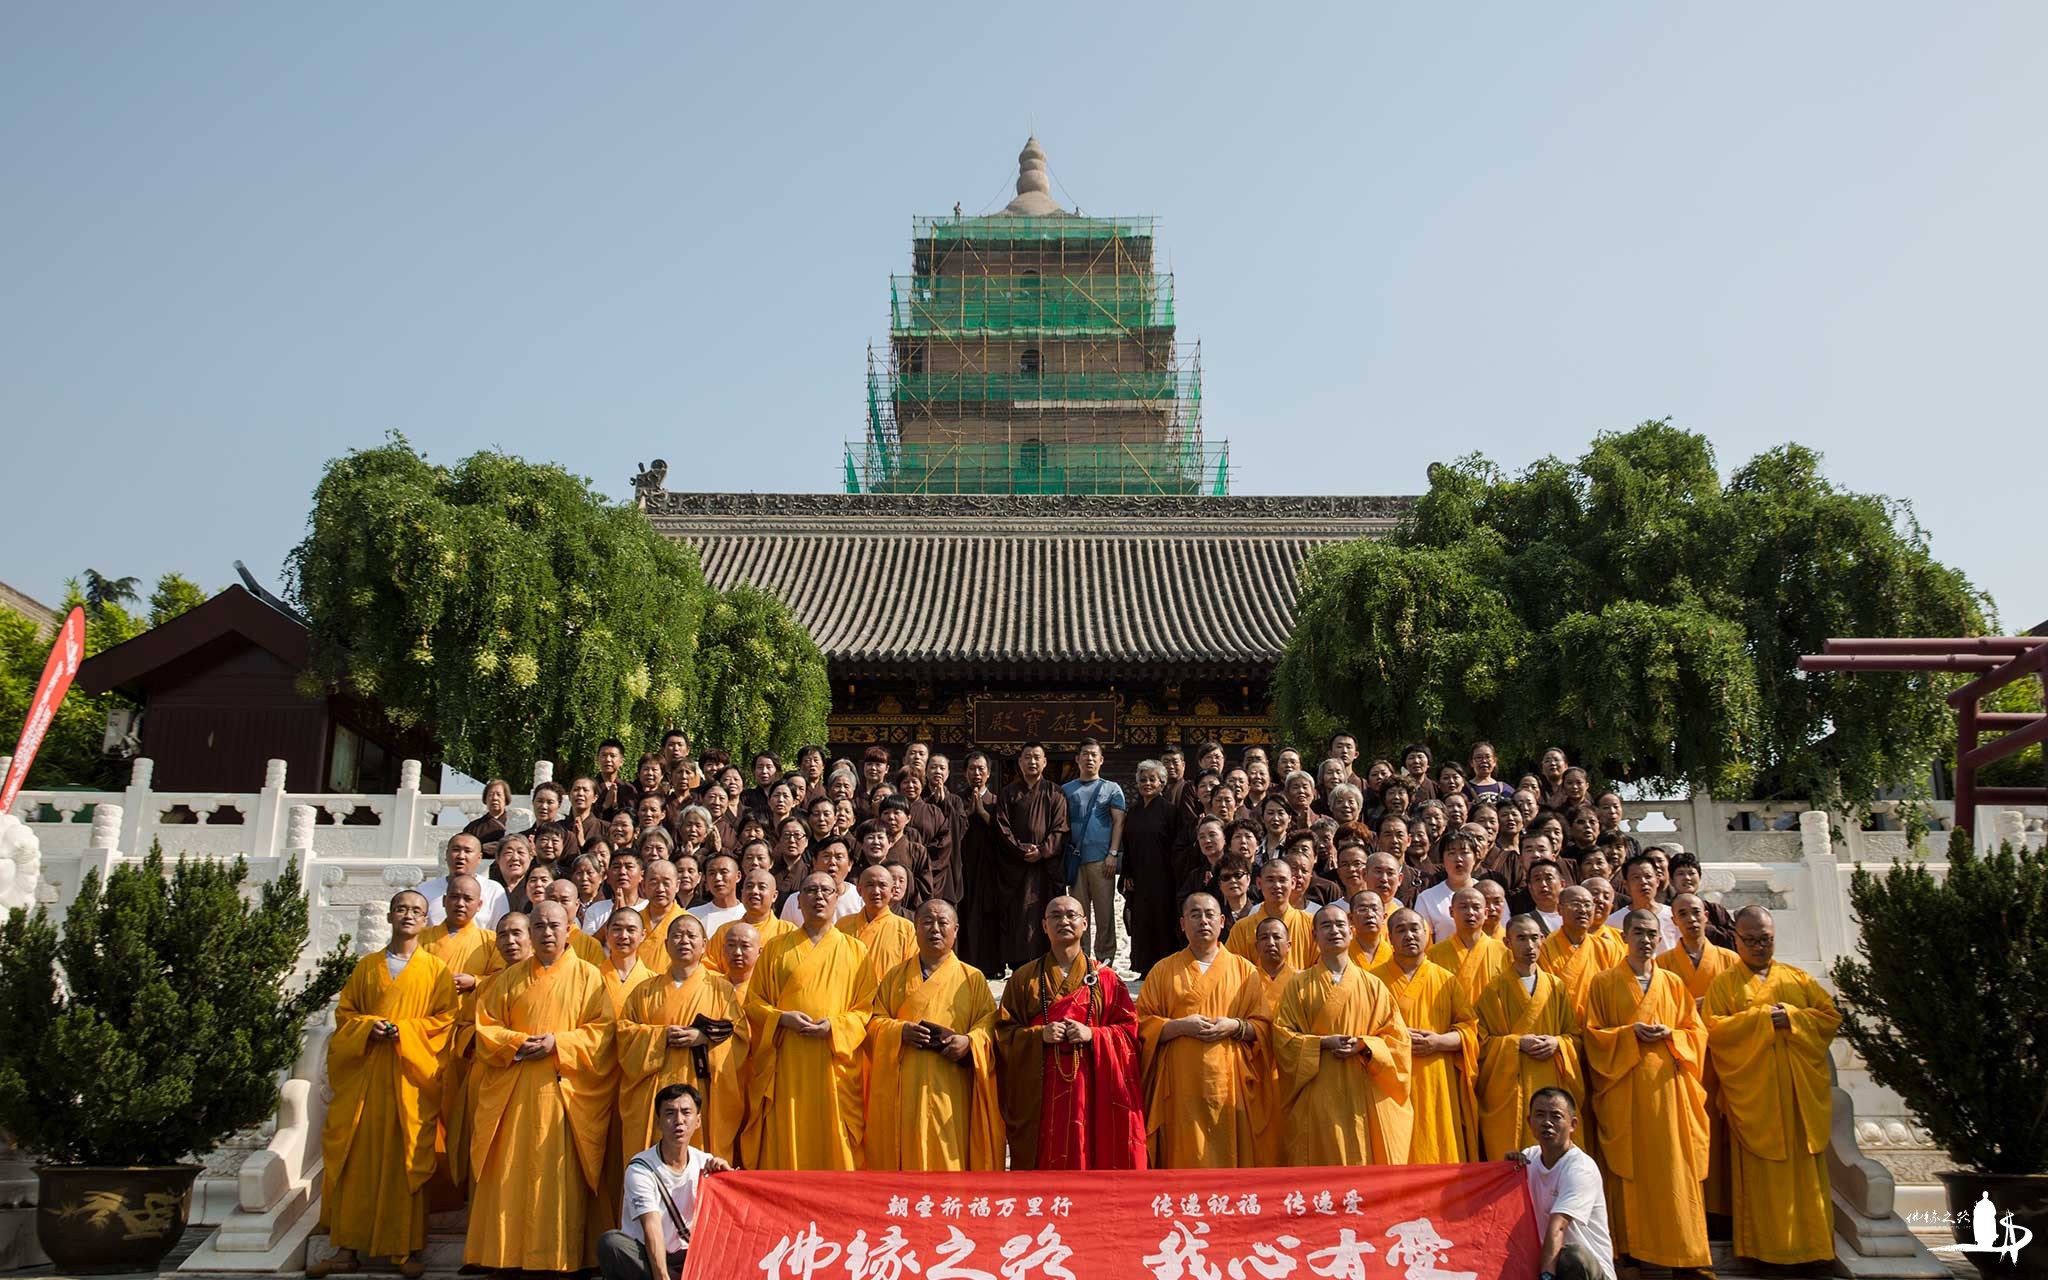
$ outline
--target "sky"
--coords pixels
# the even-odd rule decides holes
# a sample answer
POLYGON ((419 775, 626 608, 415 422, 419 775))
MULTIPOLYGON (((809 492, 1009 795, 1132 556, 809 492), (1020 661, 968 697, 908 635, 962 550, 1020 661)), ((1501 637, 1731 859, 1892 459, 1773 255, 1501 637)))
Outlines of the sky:
POLYGON ((236 558, 275 588, 325 461, 398 432, 443 462, 489 447, 565 465, 622 499, 638 462, 667 458, 670 489, 817 491, 839 487, 842 442, 862 433, 866 347, 885 334, 889 274, 907 270, 911 217, 1001 207, 1027 133, 1046 146, 1057 197, 1095 214, 1157 215, 1184 338, 1202 340, 1206 432, 1230 440, 1238 493, 1419 493, 1429 463, 1479 451, 1506 467, 1582 452, 1595 434, 1664 416, 1711 439, 1724 474, 1787 440, 1820 449, 1837 484, 1909 499, 1938 556, 1966 572, 2014 630, 2048 619, 2048 574, 2041 570, 2043 298, 2048 296, 2048 7, 2036 4, 1556 5, 862 5, 224 4, 171 5, 0 5, 0 414, 10 532, 0 545, 0 579, 53 604, 79 570, 228 585, 236 558))

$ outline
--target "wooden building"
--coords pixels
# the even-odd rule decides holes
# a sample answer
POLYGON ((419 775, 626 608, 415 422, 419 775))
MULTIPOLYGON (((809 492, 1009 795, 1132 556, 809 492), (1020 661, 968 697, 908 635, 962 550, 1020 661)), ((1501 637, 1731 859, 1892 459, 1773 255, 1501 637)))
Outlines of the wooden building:
POLYGON ((422 759, 424 786, 436 786, 439 755, 430 741, 404 739, 390 729, 376 710, 344 697, 307 697, 298 687, 309 662, 309 631, 297 616, 235 584, 187 612, 82 662, 76 684, 94 696, 116 689, 142 704, 138 753, 154 761, 154 786, 160 791, 251 791, 263 783, 268 759, 284 759, 293 791, 394 792, 402 758, 422 759))
POLYGON ((897 747, 918 739, 957 756, 969 743, 1005 751, 1035 737, 1057 750, 1092 736, 1104 742, 1114 777, 1169 743, 1271 743, 1274 729, 1268 679, 1291 629, 1301 561, 1321 543, 1387 533, 1409 505, 1407 498, 1319 496, 954 495, 658 493, 642 498, 654 527, 699 549, 709 581, 722 588, 749 582, 782 598, 825 650, 835 690, 830 743, 837 753, 876 741, 897 747))

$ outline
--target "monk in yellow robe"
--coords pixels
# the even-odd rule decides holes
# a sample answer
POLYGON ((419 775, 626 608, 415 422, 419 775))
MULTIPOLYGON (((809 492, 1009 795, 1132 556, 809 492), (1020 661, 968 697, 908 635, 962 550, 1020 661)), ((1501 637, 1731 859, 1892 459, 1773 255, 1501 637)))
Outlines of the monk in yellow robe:
POLYGON ((441 1158, 433 1186, 435 1203, 459 1204, 468 1169, 469 1116, 473 1106, 470 1085, 474 1054, 475 1010, 480 984, 504 968, 493 931, 483 928, 476 919, 484 901, 481 884, 475 876, 460 873, 449 876, 443 899, 444 921, 422 933, 419 944, 450 969, 458 1000, 454 1024, 443 1054, 438 1110, 441 1158))
POLYGON ((1561 891, 1557 898, 1562 924, 1545 939, 1539 961, 1544 969, 1561 982, 1576 1014, 1583 1023, 1587 995, 1593 978, 1622 961, 1626 949, 1604 931, 1594 895, 1582 886, 1570 886, 1561 891))
MULTIPOLYGON (((1581 1111, 1588 1093, 1582 1071, 1577 1019, 1561 983, 1539 966, 1538 958, 1544 939, 1541 919, 1531 914, 1513 917, 1506 928, 1509 963, 1482 992, 1476 1010, 1480 1041, 1477 1093, 1482 1159, 1497 1161, 1538 1142, 1528 1123, 1530 1100, 1543 1088, 1562 1088, 1574 1098, 1574 1113, 1581 1111)), ((1573 1139, 1583 1147, 1582 1130, 1573 1139)))
POLYGON ((1834 1260, 1833 1223, 1827 1154, 1832 1116, 1829 1049, 1842 1017, 1822 987, 1804 971, 1775 961, 1775 925, 1768 910, 1753 905, 1736 913, 1733 922, 1740 963, 1717 977, 1706 994, 1705 1014, 1710 1058, 1716 1063, 1731 1140, 1731 1194, 1736 1254, 1781 1266, 1834 1260))
MULTIPOLYGON (((719 950, 724 962, 720 973, 727 978, 743 1008, 748 990, 762 951, 760 936, 753 926, 743 921, 736 921, 720 928, 714 936, 720 939, 719 950)), ((710 957, 706 957, 706 967, 710 968, 710 957)))
POLYGON ((385 949, 361 958, 338 1000, 335 1030, 328 1044, 327 1074, 334 1093, 322 1132, 325 1164, 321 1220, 338 1252, 308 1271, 319 1276, 356 1271, 361 1253, 393 1258, 404 1276, 415 1278, 424 1273, 424 1263, 414 1255, 425 1246, 426 1184, 433 1172, 442 1055, 454 1021, 457 1002, 452 976, 444 963, 418 945, 430 912, 425 896, 408 889, 392 897, 388 914, 393 936, 385 949))
POLYGON ((1381 897, 1383 919, 1390 920, 1394 912, 1404 906, 1399 896, 1408 872, 1404 859, 1396 853, 1381 849, 1368 856, 1366 867, 1367 884, 1381 897))
POLYGON ((865 1168, 877 1171, 986 1172, 1004 1169, 1005 1133, 996 1076, 995 999, 983 973, 959 960, 954 952, 959 927, 956 909, 943 898, 928 898, 916 912, 916 951, 888 971, 877 988, 868 1033, 869 1070, 866 1089, 865 1168))
POLYGON ((1478 1159, 1477 1112, 1473 1083, 1477 1068, 1478 1037, 1475 1014, 1454 973, 1426 959, 1425 942, 1430 929, 1420 913, 1404 907, 1393 915, 1388 931, 1395 956, 1370 972, 1386 985, 1408 1030, 1410 1044, 1409 1107, 1413 1120, 1408 1163, 1419 1164, 1457 1163, 1478 1159))
POLYGON ((1281 1157, 1284 1132, 1283 1092, 1278 1072, 1272 1023, 1289 981, 1300 971, 1287 964, 1293 943, 1284 923, 1269 919, 1261 922, 1255 937, 1259 1005, 1252 1018, 1259 1040, 1252 1066, 1252 1084, 1248 1108, 1252 1115, 1256 1167, 1278 1167, 1284 1163, 1281 1157))
MULTIPOLYGON (((1383 900, 1375 891, 1368 889, 1352 895, 1346 904, 1351 933, 1347 954, 1352 963, 1368 971, 1392 958, 1392 949, 1385 936, 1384 927, 1388 912, 1383 900)), ((1303 971, 1315 966, 1304 966, 1303 971)))
POLYGON ((1500 880, 1491 876, 1484 876, 1476 883, 1485 903, 1483 930, 1489 937, 1505 942, 1505 927, 1510 914, 1507 890, 1500 880))
POLYGON ((877 985, 894 969, 918 949, 917 933, 910 920, 893 911, 894 883, 886 864, 872 864, 862 869, 856 885, 864 906, 860 912, 839 919, 835 927, 860 941, 866 949, 877 985))
MULTIPOLYGON (((1181 925, 1188 946, 1159 962, 1146 976, 1137 1001, 1149 1168, 1231 1168, 1251 1166, 1255 1161, 1252 1073, 1257 1056, 1257 1026, 1261 987, 1253 963, 1221 945, 1224 916, 1218 899, 1197 891, 1183 902, 1181 925)), ((1261 885, 1286 910, 1286 893, 1293 871, 1278 858, 1262 868, 1261 885)), ((1259 913, 1240 921, 1232 933, 1233 941, 1248 922, 1290 927, 1288 916, 1259 913)))
MULTIPOLYGON (((1578 882, 1593 898, 1593 924, 1588 932, 1613 954, 1618 957, 1626 953, 1627 947, 1620 928, 1610 921, 1616 911, 1617 892, 1612 881, 1603 876, 1591 876, 1578 882)), ((1662 922, 1660 917, 1660 939, 1662 935, 1662 922)), ((1664 948, 1660 940, 1660 952, 1664 948)))
POLYGON ((755 1170, 857 1170, 863 1168, 863 1046, 876 986, 865 948, 855 937, 834 928, 840 885, 832 875, 814 872, 797 889, 801 926, 765 946, 746 999, 752 1041, 748 1061, 747 1112, 740 1140, 743 1167, 755 1170))
POLYGON ((619 1071, 618 1150, 623 1161, 654 1144, 658 1136, 654 1110, 654 1095, 670 1084, 690 1084, 705 1099, 691 1144, 731 1163, 745 1112, 744 1069, 751 1034, 743 1003, 723 976, 710 971, 704 962, 707 943, 701 920, 686 912, 672 921, 666 941, 671 962, 665 973, 635 987, 626 1000, 617 1025, 619 1071))
MULTIPOLYGON (((1704 900, 1692 893, 1680 893, 1668 908, 1679 938, 1678 945, 1660 953, 1655 962, 1678 977, 1703 1014, 1706 993, 1716 978, 1739 962, 1735 953, 1712 943, 1706 933, 1708 918, 1704 900)), ((1726 1217, 1730 1212, 1728 1134, 1721 1106, 1716 1055, 1709 1050, 1702 1074, 1702 1085, 1706 1092, 1710 1141, 1709 1171, 1703 1185, 1703 1197, 1708 1215, 1726 1217)))
POLYGON ((1427 959, 1455 974, 1467 1000, 1476 1007, 1479 996, 1508 962, 1508 950, 1503 942, 1485 932, 1486 900, 1479 887, 1469 887, 1452 894, 1449 906, 1454 928, 1451 935, 1428 948, 1427 959))
POLYGON ((608 959, 604 945, 600 940, 586 933, 576 924, 580 911, 580 895, 573 881, 565 879, 556 879, 546 887, 546 901, 559 906, 567 913, 570 921, 569 932, 565 948, 571 955, 600 970, 606 966, 608 959))
POLYGON ((1620 1270, 1625 1273, 1642 1261, 1669 1267, 1681 1278, 1711 1274, 1701 1184, 1707 1174, 1708 1133, 1701 1073, 1706 1052, 1706 1033, 1693 1002, 1675 975, 1653 963, 1662 939, 1662 923, 1654 912, 1633 910, 1625 917, 1626 961, 1594 977, 1588 992, 1583 1044, 1601 1126, 1600 1142, 1610 1227, 1620 1270))
MULTIPOLYGON (((608 954, 601 970, 616 1019, 632 991, 649 980, 658 978, 664 970, 651 968, 644 963, 644 918, 638 910, 626 908, 615 910, 608 915, 602 930, 608 954)), ((644 1143, 627 1152, 628 1156, 646 1148, 644 1143)))
POLYGON ((743 873, 739 895, 743 913, 740 919, 719 926, 710 936, 705 962, 714 972, 726 973, 726 939, 730 930, 744 924, 754 934, 757 959, 759 948, 797 927, 776 914, 777 885, 774 872, 754 866, 743 873))
POLYGON ((479 1003, 477 1017, 477 1108, 472 1145, 473 1191, 464 1256, 467 1263, 495 1271, 572 1271, 593 1264, 595 1238, 588 1210, 600 1193, 615 1093, 614 1025, 602 974, 568 953, 570 914, 564 906, 549 899, 530 913, 533 955, 499 975, 479 1003))
POLYGON ((1393 997, 1382 982, 1350 960, 1351 924, 1345 909, 1331 904, 1314 915, 1320 960, 1290 981, 1273 1019, 1273 1031, 1286 1119, 1284 1158, 1292 1166, 1404 1164, 1409 1156, 1413 1119, 1407 1105, 1411 1064, 1410 1038, 1393 997))
POLYGON ((1227 950, 1250 962, 1256 951, 1255 936, 1259 923, 1265 919, 1279 920, 1287 927, 1290 939, 1289 965, 1299 970, 1313 964, 1317 958, 1312 917, 1308 911, 1290 906, 1295 880, 1292 867, 1284 858, 1272 858, 1259 869, 1258 879, 1262 900, 1260 908, 1239 920, 1229 929, 1227 950))
POLYGON ((680 877, 676 862, 656 859, 648 865, 644 874, 642 890, 646 896, 646 904, 642 912, 644 920, 641 961, 646 968, 657 973, 666 971, 670 959, 666 941, 668 930, 676 917, 686 913, 685 904, 679 901, 680 877))

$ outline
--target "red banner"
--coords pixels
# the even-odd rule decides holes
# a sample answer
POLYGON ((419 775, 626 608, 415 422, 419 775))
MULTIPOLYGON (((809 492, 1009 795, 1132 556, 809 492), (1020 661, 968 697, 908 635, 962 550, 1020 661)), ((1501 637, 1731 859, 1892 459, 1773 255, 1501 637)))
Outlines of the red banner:
POLYGON ((1535 1276, 1541 1251, 1523 1169, 1499 1163, 1428 1166, 1064 1173, 924 1174, 743 1172, 717 1175, 704 1180, 684 1277, 691 1280, 1140 1280, 1272 1280, 1290 1276, 1341 1280, 1472 1280, 1535 1276))
POLYGON ((74 607, 60 629, 33 698, 0 793, 0 813, 8 812, 25 781, 30 767, 58 707, 69 688, 82 660, 85 637, 85 622, 83 609, 74 607))

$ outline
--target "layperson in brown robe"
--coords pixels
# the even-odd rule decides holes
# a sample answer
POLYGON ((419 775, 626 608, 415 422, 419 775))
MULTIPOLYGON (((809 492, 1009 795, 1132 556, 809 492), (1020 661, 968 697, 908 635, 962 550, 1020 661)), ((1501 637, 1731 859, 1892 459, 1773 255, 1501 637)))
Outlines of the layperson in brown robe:
POLYGON ((998 895, 993 865, 998 855, 995 819, 998 797, 988 784, 991 777, 991 762, 986 754, 976 750, 967 756, 962 769, 966 788, 959 800, 962 834, 956 846, 960 852, 963 893, 958 953, 962 960, 990 975, 1000 977, 1005 969, 1001 956, 998 895))
POLYGON ((1045 952, 1047 945, 1041 926, 1047 904, 1064 891, 1064 844, 1069 825, 1064 794, 1046 775, 1046 751, 1036 742, 1025 744, 1017 759, 1018 779, 1003 788, 994 809, 995 855, 990 866, 1001 962, 1012 969, 1045 952))
POLYGON ((926 799, 927 782, 921 770, 905 769, 899 772, 897 779, 898 794, 907 806, 907 828, 923 846, 926 868, 922 885, 913 882, 912 891, 918 899, 905 905, 913 911, 925 900, 936 897, 956 904, 959 897, 959 872, 954 856, 951 811, 942 803, 932 803, 926 799))

